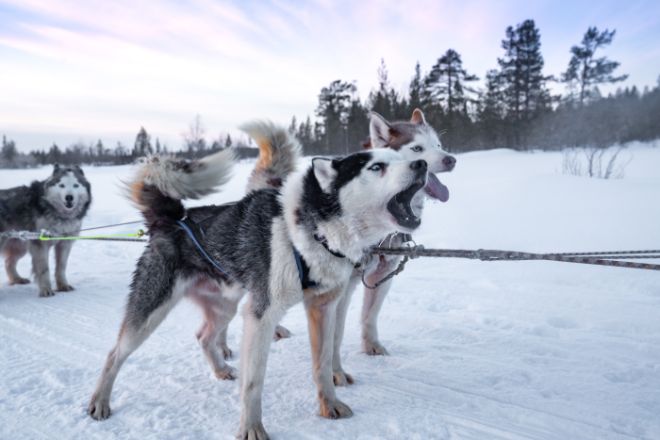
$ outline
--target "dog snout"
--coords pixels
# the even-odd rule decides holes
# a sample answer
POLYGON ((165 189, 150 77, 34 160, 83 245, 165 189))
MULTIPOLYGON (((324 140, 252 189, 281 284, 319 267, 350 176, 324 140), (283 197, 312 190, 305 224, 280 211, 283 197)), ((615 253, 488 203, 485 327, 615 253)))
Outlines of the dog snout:
POLYGON ((448 171, 450 171, 455 167, 456 161, 455 157, 451 156, 447 156, 443 158, 442 162, 445 167, 448 171))
POLYGON ((74 197, 72 196, 74 195, 66 195, 65 197, 65 201, 70 203, 73 202, 74 197))
POLYGON ((428 166, 426 161, 422 159, 411 162, 410 167, 412 170, 420 172, 426 172, 428 166))

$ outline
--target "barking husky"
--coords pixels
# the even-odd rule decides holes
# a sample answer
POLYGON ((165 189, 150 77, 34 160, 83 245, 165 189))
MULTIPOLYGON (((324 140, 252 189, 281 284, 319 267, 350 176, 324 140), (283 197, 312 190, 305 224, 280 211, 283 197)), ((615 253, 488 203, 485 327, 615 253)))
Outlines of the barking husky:
MULTIPOLYGON (((88 210, 91 200, 91 188, 80 167, 63 167, 55 165, 51 176, 44 181, 35 181, 29 186, 22 186, 0 191, 0 232, 13 231, 37 231, 46 230, 55 235, 78 235, 82 221, 88 210)), ((29 280, 20 276, 16 269, 17 261, 29 251, 32 258, 32 268, 39 290, 39 296, 45 297, 54 295, 49 275, 48 256, 51 247, 55 246, 55 278, 57 291, 70 291, 74 288, 68 283, 65 272, 73 241, 43 241, 33 240, 28 242, 13 238, 0 238, 0 250, 4 254, 6 271, 10 284, 27 284, 29 280)))
MULTIPOLYGON (((291 306, 302 301, 307 309, 315 381, 317 385, 321 416, 330 418, 349 417, 352 413, 349 407, 337 399, 332 374, 332 360, 336 305, 344 292, 356 264, 362 260, 366 249, 392 231, 408 233, 419 227, 420 221, 410 205, 413 197, 426 183, 427 165, 424 160, 403 160, 398 152, 378 149, 336 159, 316 158, 308 168, 289 177, 279 191, 271 189, 253 191, 234 204, 185 210, 180 199, 197 197, 209 193, 228 180, 232 154, 224 151, 198 161, 188 162, 159 157, 149 159, 131 185, 132 198, 144 214, 149 228, 150 242, 137 266, 117 344, 110 353, 88 410, 91 417, 105 420, 110 414, 109 401, 113 382, 123 362, 149 335, 183 295, 191 297, 204 309, 205 322, 200 333, 205 341, 202 346, 214 371, 227 374, 227 366, 217 352, 216 339, 229 322, 221 301, 233 291, 246 289, 251 293, 244 312, 244 330, 241 354, 241 417, 239 438, 267 439, 261 419, 261 397, 269 348, 276 325, 291 306), (185 227, 196 231, 187 236, 185 227), (203 237, 201 244, 194 237, 203 237)), ((266 142, 278 139, 288 145, 296 145, 288 150, 298 155, 299 145, 284 129, 267 124, 254 124, 266 142)))

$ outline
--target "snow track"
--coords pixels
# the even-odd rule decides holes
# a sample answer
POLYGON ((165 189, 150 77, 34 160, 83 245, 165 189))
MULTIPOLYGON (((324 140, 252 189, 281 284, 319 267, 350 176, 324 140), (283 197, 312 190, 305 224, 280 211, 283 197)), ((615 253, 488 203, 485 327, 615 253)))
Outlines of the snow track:
MULTIPOLYGON (((351 419, 332 421, 318 417, 303 307, 294 307, 282 321, 294 335, 272 345, 264 395, 264 422, 273 439, 658 439, 660 434, 660 277, 656 272, 541 262, 486 262, 422 258, 412 261, 396 281, 381 315, 380 338, 392 356, 372 358, 360 353, 359 318, 362 292, 356 292, 349 312, 343 356, 345 369, 356 377, 356 385, 339 389, 338 396, 356 412, 351 419)), ((86 407, 108 350, 114 345, 133 268, 143 244, 80 242, 74 246, 67 276, 77 290, 45 299, 38 298, 34 285, 7 287, 5 274, 0 275, 0 439, 168 439, 232 439, 237 428, 239 416, 237 383, 214 380, 194 338, 202 317, 193 304, 183 301, 143 346, 127 361, 117 380, 112 400, 113 417, 98 423, 86 416, 86 407)), ((429 247, 512 249, 545 252, 659 247, 660 241, 660 150, 636 145, 625 180, 605 181, 558 175, 562 157, 555 153, 517 153, 501 150, 460 155, 455 173, 443 177, 453 195, 448 203, 428 205, 417 241, 429 247)), ((95 198, 85 227, 137 219, 139 214, 119 195, 118 184, 129 168, 86 168, 95 198)), ((241 164, 227 190, 199 203, 218 203, 239 198, 252 164, 241 164)), ((0 188, 46 176, 47 169, 23 171, 0 171, 0 188)), ((239 316, 230 326, 229 342, 238 363, 242 323, 239 316)), ((23 275, 30 273, 27 257, 18 266, 23 275)), ((134 231, 130 226, 114 232, 134 231)))

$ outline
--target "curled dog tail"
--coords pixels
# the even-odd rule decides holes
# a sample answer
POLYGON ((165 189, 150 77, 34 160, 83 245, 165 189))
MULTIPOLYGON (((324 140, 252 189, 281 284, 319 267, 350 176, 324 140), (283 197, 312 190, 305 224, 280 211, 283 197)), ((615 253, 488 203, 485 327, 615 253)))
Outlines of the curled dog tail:
POLYGON ((263 189, 274 188, 279 188, 283 182, 296 168, 296 163, 301 154, 302 148, 298 140, 285 128, 266 121, 255 121, 240 126, 242 130, 255 140, 259 148, 259 157, 254 169, 248 181, 247 192, 263 189))
POLYGON ((133 180, 127 184, 129 197, 143 214, 149 226, 159 220, 179 220, 184 216, 185 210, 180 200, 187 199, 196 199, 215 191, 230 179, 234 156, 232 149, 226 149, 201 159, 191 161, 168 156, 151 156, 144 159, 133 180))

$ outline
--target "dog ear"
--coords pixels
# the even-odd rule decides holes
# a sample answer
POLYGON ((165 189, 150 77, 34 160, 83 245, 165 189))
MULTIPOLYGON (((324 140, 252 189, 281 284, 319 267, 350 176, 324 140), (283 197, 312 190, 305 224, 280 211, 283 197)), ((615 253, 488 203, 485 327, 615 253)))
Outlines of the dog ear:
POLYGON ((417 108, 415 108, 412 114, 410 121, 411 123, 419 125, 425 125, 427 124, 423 113, 421 109, 417 108))
POLYGON ((60 164, 59 163, 55 163, 53 166, 53 173, 59 172, 61 168, 60 164))
POLYGON ((384 148, 388 146, 392 137, 393 131, 391 125, 387 120, 377 113, 372 111, 370 114, 370 124, 369 128, 371 145, 374 148, 384 148))
POLYGON ((74 168, 74 170, 79 172, 80 174, 84 176, 84 173, 82 169, 79 165, 75 165, 74 168))
POLYGON ((334 160, 328 158, 319 157, 312 159, 312 166, 314 174, 322 190, 327 193, 331 192, 332 184, 336 178, 337 172, 334 166, 334 160))

